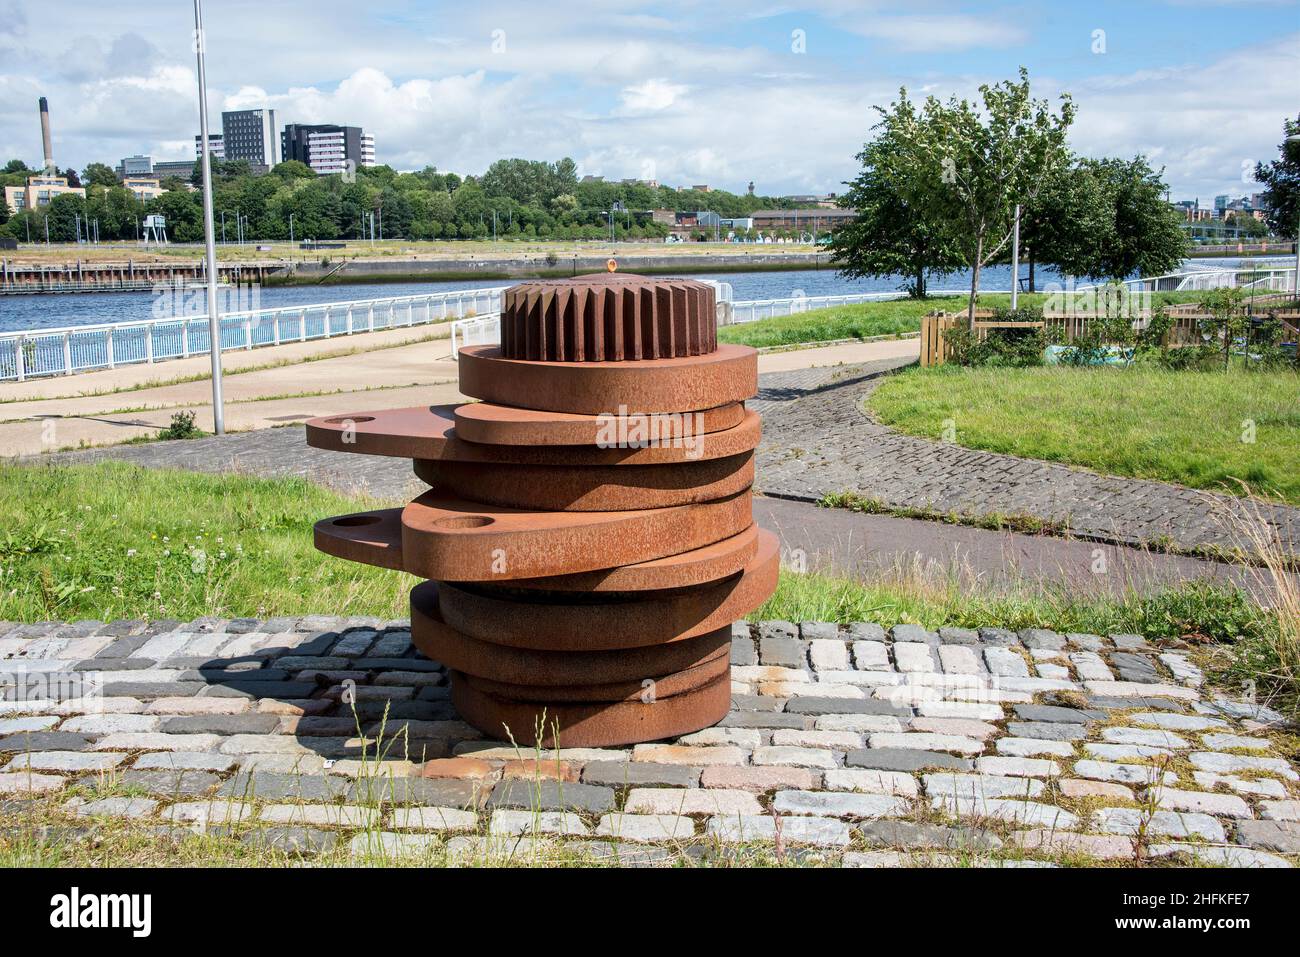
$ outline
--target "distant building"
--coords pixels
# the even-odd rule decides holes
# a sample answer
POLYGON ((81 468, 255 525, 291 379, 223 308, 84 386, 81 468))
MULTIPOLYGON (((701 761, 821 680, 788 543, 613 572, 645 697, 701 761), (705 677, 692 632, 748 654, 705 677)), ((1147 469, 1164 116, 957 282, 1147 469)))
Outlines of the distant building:
POLYGON ((275 110, 269 109, 251 109, 238 111, 227 111, 222 113, 224 160, 247 160, 250 166, 264 171, 278 165, 281 155, 281 141, 276 126, 275 110))
POLYGON ((1230 201, 1230 196, 1226 194, 1222 194, 1215 197, 1214 202, 1214 209, 1220 212, 1226 209, 1230 201))
POLYGON ((305 163, 320 175, 345 172, 361 167, 372 167, 376 165, 374 138, 359 127, 328 124, 313 125, 288 124, 281 135, 281 151, 282 161, 294 160, 305 163))
POLYGON ((116 170, 119 178, 153 174, 153 164, 151 156, 138 154, 130 157, 125 157, 120 161, 116 170))
POLYGON ((136 199, 142 202, 146 202, 159 196, 164 192, 160 180, 156 177, 129 176, 122 179, 122 186, 132 192, 136 199))
POLYGON ((184 160, 182 161, 173 161, 157 162, 153 164, 153 175, 160 180, 175 176, 189 182, 193 174, 196 160, 184 160))
POLYGON ((711 192, 711 188, 708 184, 692 185, 690 188, 693 191, 706 193, 711 192))
POLYGON ((782 199, 788 202, 806 205, 814 205, 823 208, 835 208, 837 204, 836 194, 830 193, 825 195, 806 194, 783 196, 782 199))
POLYGON ((1218 211, 1199 207, 1199 200, 1185 200, 1172 204, 1183 216, 1187 222, 1200 222, 1213 220, 1218 218, 1218 211))
MULTIPOLYGON (((225 159, 224 138, 223 133, 209 133, 208 141, 209 145, 209 153, 217 159, 225 159)), ((202 135, 196 134, 194 138, 195 144, 195 158, 202 158, 202 153, 201 145, 202 135)))
POLYGON ((25 186, 5 186, 5 201, 12 213, 27 209, 36 209, 49 204, 56 196, 70 194, 86 197, 85 189, 80 187, 69 187, 67 177, 50 175, 42 173, 29 177, 25 186))
POLYGON ((856 209, 816 208, 814 209, 794 209, 756 210, 751 215, 754 229, 761 230, 781 229, 786 230, 834 231, 852 221, 857 215, 856 209))

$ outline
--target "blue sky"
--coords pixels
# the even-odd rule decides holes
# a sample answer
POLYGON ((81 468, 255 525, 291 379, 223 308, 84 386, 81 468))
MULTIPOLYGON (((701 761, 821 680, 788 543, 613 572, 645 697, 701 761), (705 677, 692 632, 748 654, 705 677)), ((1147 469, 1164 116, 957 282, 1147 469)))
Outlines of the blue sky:
MULTIPOLYGON (((1041 96, 1070 92, 1080 108, 1071 143, 1083 155, 1148 155, 1165 170, 1176 199, 1254 190, 1242 169, 1275 155, 1283 118, 1300 112, 1300 13, 1295 0, 1158 0, 986 3, 921 0, 906 3, 697 0, 459 3, 207 0, 210 100, 213 109, 270 105, 281 122, 340 122, 364 126, 376 135, 379 159, 404 170, 427 165, 473 174, 501 155, 551 159, 571 154, 584 173, 743 189, 751 178, 766 193, 831 192, 854 173, 854 157, 874 120, 872 105, 886 104, 904 84, 913 94, 972 95, 980 83, 1011 77, 1024 64, 1041 96)), ((40 161, 35 98, 49 96, 54 119, 57 163, 78 166, 142 151, 163 159, 190 157, 197 116, 188 3, 136 7, 71 0, 48 3, 0 0, 0 156, 40 161)))

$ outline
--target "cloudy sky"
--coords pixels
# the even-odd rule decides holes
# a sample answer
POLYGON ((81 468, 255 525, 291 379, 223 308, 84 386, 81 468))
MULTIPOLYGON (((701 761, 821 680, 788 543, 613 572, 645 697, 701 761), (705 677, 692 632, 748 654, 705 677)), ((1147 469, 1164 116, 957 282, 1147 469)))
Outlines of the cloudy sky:
MULTIPOLYGON (((1027 66, 1040 96, 1069 91, 1080 105, 1071 145, 1088 156, 1146 154, 1165 169, 1176 199, 1252 191, 1243 169, 1275 155, 1284 117, 1300 113, 1300 9, 1294 0, 1045 0, 1041 2, 693 0, 578 0, 462 3, 207 0, 208 70, 211 110, 271 105, 279 122, 334 122, 363 126, 376 136, 379 160, 402 170, 426 166, 472 174, 502 155, 552 160, 570 154, 584 173, 741 189, 752 179, 761 193, 831 192, 854 173, 854 157, 874 121, 873 104, 887 104, 902 85, 914 93, 965 94, 1027 66)), ((0 156, 41 162, 36 97, 51 100, 57 164, 78 167, 143 151, 159 159, 189 158, 198 124, 190 4, 176 0, 139 7, 86 0, 0 0, 0 156)))

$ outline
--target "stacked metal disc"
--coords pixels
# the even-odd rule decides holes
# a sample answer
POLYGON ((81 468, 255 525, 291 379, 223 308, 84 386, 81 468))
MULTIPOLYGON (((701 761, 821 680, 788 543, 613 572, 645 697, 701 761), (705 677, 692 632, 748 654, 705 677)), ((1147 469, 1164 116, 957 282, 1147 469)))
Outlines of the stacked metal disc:
POLYGON ((411 592, 412 637, 421 651, 449 668, 453 702, 464 719, 490 736, 544 746, 601 746, 654 740, 695 731, 720 721, 730 707, 730 624, 762 603, 775 590, 779 559, 776 537, 753 526, 750 489, 761 423, 743 403, 757 392, 757 355, 747 347, 716 344, 713 287, 698 282, 605 274, 515 286, 504 294, 501 345, 460 349, 460 392, 482 401, 453 406, 421 407, 316 419, 306 425, 309 444, 336 451, 409 457, 429 490, 404 507, 326 519, 315 526, 316 547, 342 558, 403 570, 428 580, 411 592))

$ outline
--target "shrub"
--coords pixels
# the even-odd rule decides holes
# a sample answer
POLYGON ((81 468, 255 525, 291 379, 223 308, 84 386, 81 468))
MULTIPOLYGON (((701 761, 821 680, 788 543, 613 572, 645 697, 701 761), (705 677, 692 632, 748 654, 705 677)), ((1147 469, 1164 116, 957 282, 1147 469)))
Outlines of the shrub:
POLYGON ((990 329, 981 340, 964 327, 957 327, 944 333, 950 345, 952 361, 964 366, 1017 367, 1037 366, 1043 364, 1043 353, 1049 343, 1043 329, 1035 328, 990 329))
POLYGON ((195 425, 195 414, 191 411, 185 410, 173 414, 170 425, 158 432, 158 439, 165 440, 189 439, 203 436, 205 433, 195 425))

